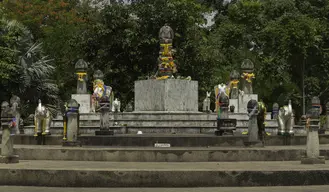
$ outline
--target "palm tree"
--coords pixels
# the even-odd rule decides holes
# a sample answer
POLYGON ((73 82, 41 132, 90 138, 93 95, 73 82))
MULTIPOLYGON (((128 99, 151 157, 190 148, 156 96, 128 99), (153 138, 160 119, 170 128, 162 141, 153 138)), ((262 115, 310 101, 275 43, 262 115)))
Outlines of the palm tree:
MULTIPOLYGON (((7 36, 7 42, 0 44, 3 48, 10 50, 11 59, 15 61, 15 70, 12 70, 10 74, 7 89, 8 95, 15 94, 20 96, 22 100, 28 103, 26 107, 31 110, 35 108, 38 99, 41 99, 45 103, 49 103, 49 107, 53 109, 58 99, 58 87, 51 78, 55 68, 51 63, 52 60, 43 54, 42 49, 42 43, 38 42, 34 42, 31 32, 19 22, 2 18, 0 21, 0 34, 7 36)), ((0 58, 0 63, 2 62, 0 58)))

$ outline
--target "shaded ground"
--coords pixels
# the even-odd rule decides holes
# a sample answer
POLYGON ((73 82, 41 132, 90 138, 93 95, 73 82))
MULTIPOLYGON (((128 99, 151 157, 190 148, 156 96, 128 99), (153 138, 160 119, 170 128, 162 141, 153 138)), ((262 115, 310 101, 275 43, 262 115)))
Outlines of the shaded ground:
POLYGON ((276 187, 235 187, 227 188, 229 187, 217 188, 58 188, 36 187, 30 187, 8 186, 0 186, 0 191, 7 192, 65 192, 123 192, 266 192, 324 192, 329 192, 329 188, 328 184, 323 186, 305 186, 283 187, 282 186, 276 187))

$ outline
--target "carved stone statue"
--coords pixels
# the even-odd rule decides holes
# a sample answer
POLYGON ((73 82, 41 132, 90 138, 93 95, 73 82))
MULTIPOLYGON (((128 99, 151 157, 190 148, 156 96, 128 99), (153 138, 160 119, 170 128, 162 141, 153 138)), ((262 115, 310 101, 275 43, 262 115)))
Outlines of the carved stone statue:
POLYGON ((116 97, 114 101, 113 100, 112 111, 115 112, 122 112, 120 111, 121 105, 121 103, 116 97))
POLYGON ((162 28, 161 27, 159 33, 160 43, 172 43, 172 42, 174 38, 174 33, 171 27, 166 23, 162 28))
POLYGON ((254 66, 254 65, 251 60, 247 59, 245 59, 242 63, 241 67, 242 73, 241 78, 242 76, 242 89, 244 92, 244 94, 253 94, 252 81, 255 77, 254 72, 253 74, 254 66))
POLYGON ((272 117, 273 119, 277 119, 278 117, 279 110, 279 106, 278 103, 274 103, 272 109, 272 117))
POLYGON ((293 120, 292 117, 293 113, 292 109, 291 100, 289 100, 288 106, 284 106, 280 108, 278 116, 278 123, 279 127, 278 131, 278 135, 283 135, 287 134, 291 135, 294 134, 292 124, 293 124, 292 121, 293 120))
POLYGON ((166 24, 160 29, 159 33, 160 43, 160 49, 158 61, 158 64, 157 79, 164 79, 173 78, 173 74, 177 72, 177 70, 175 62, 173 58, 174 53, 175 51, 172 44, 174 36, 174 33, 171 27, 166 24))
POLYGON ((21 121, 20 112, 20 99, 19 97, 14 95, 10 100, 10 102, 13 114, 15 117, 15 122, 16 120, 15 127, 13 129, 16 135, 20 134, 20 125, 21 121))
POLYGON ((86 83, 88 79, 87 75, 87 71, 88 65, 84 60, 80 59, 79 59, 75 65, 76 72, 77 78, 78 76, 77 85, 77 94, 86 94, 87 92, 87 83, 86 83))
POLYGON ((222 83, 223 84, 220 84, 214 87, 215 89, 215 96, 216 106, 215 111, 218 112, 219 106, 219 99, 221 94, 224 94, 228 96, 228 92, 229 92, 227 87, 226 85, 222 83))
POLYGON ((36 108, 34 117, 35 127, 35 132, 34 136, 38 136, 39 134, 46 135, 50 135, 51 116, 49 109, 42 105, 41 100, 39 99, 37 108, 36 108))
POLYGON ((239 81, 240 74, 235 70, 233 70, 230 75, 230 80, 231 78, 230 85, 230 98, 233 99, 238 99, 239 93, 238 85, 239 81))
POLYGON ((111 86, 107 86, 104 84, 103 77, 104 77, 103 73, 99 70, 97 70, 94 75, 93 89, 92 102, 92 112, 96 112, 97 111, 99 107, 99 103, 103 100, 108 101, 110 109, 111 111, 112 107, 114 94, 111 86))
POLYGON ((206 97, 203 102, 203 111, 205 112, 209 112, 210 110, 210 98, 211 92, 206 92, 206 97))

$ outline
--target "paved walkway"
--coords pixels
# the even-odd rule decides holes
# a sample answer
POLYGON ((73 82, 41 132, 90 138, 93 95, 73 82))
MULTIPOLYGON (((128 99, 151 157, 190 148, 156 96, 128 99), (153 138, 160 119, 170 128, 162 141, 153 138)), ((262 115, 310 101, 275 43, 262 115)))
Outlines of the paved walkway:
POLYGON ((52 170, 65 170, 88 171, 161 171, 283 171, 318 170, 329 170, 329 161, 326 161, 326 164, 308 165, 301 164, 301 161, 278 161, 256 162, 111 162, 89 161, 55 161, 33 160, 22 160, 17 164, 0 164, 0 169, 7 169, 52 170))
POLYGON ((0 186, 0 191, 7 192, 328 192, 329 188, 328 184, 323 186, 301 186, 287 187, 283 186, 275 187, 233 187, 227 188, 229 187, 217 188, 59 188, 37 187, 30 187, 8 186, 0 186))

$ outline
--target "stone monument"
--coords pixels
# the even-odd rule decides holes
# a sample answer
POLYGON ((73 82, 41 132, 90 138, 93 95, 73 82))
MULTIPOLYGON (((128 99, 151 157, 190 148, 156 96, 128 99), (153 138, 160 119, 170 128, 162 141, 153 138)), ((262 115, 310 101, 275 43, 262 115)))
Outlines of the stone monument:
POLYGON ((177 71, 175 63, 173 59, 173 53, 172 44, 174 36, 174 33, 170 26, 166 24, 159 30, 160 46, 160 55, 157 76, 157 80, 153 79, 135 81, 134 90, 135 97, 134 98, 134 108, 136 112, 149 111, 184 112, 198 112, 198 81, 192 81, 191 78, 183 79, 174 79, 173 74, 177 71))
POLYGON ((160 49, 158 61, 158 66, 157 79, 163 79, 172 78, 173 74, 177 72, 176 65, 173 58, 173 54, 174 52, 172 42, 173 44, 174 33, 171 27, 166 24, 160 29, 159 33, 160 45, 160 49))
POLYGON ((254 72, 253 74, 254 69, 254 65, 251 60, 247 59, 246 59, 242 62, 241 66, 242 76, 241 74, 242 81, 241 79, 242 86, 242 90, 240 94, 239 93, 238 104, 238 112, 241 113, 247 113, 247 105, 250 100, 254 100, 258 101, 258 95, 253 93, 252 81, 255 77, 254 72))
POLYGON ((279 108, 279 104, 278 103, 274 103, 272 109, 272 119, 276 119, 275 120, 278 118, 279 108))
POLYGON ((112 135, 114 134, 113 130, 110 130, 110 111, 111 109, 109 100, 105 98, 101 99, 103 100, 100 100, 100 113, 101 111, 100 120, 100 129, 99 131, 95 131, 95 135, 112 135))
POLYGON ((65 120, 63 144, 63 146, 81 146, 81 142, 79 140, 78 142, 79 124, 79 109, 80 105, 79 104, 76 100, 72 99, 67 103, 67 108, 65 112, 65 120))
POLYGON ((222 84, 219 92, 218 105, 219 107, 217 113, 217 130, 215 131, 215 135, 219 135, 220 136, 224 134, 222 133, 229 133, 233 135, 233 131, 236 130, 236 119, 229 119, 229 111, 228 113, 229 107, 229 96, 226 94, 225 89, 226 85, 222 84))
POLYGON ((113 100, 112 111, 115 112, 121 112, 121 103, 116 97, 114 101, 113 100))
POLYGON ((104 80, 103 82, 104 76, 104 75, 102 71, 98 70, 94 73, 93 78, 94 76, 93 87, 92 105, 92 111, 95 112, 99 111, 100 106, 100 102, 107 100, 106 102, 108 103, 110 108, 108 109, 111 111, 114 98, 114 95, 112 87, 110 86, 105 85, 104 80))
POLYGON ((247 146, 254 146, 260 143, 259 136, 259 132, 257 120, 258 114, 259 113, 258 108, 259 110, 258 102, 255 100, 250 100, 247 105, 249 119, 248 130, 248 140, 244 143, 246 147, 247 146))
POLYGON ((233 70, 230 74, 230 92, 230 109, 232 109, 232 112, 238 112, 238 105, 239 93, 239 89, 238 87, 240 75, 236 70, 233 70), (237 110, 233 110, 233 108, 236 109, 237 109, 237 110))
POLYGON ((211 92, 206 92, 206 97, 203 102, 203 112, 210 112, 210 98, 211 92))
POLYGON ((19 97, 14 95, 10 100, 10 104, 15 117, 16 122, 15 125, 16 125, 14 129, 12 129, 15 134, 19 135, 21 132, 24 133, 24 130, 22 129, 20 129, 21 118, 20 115, 20 99, 19 97))
POLYGON ((34 135, 36 138, 38 146, 42 144, 45 145, 45 136, 47 135, 51 135, 50 130, 51 123, 52 117, 50 112, 48 108, 43 105, 42 104, 40 98, 38 101, 38 105, 35 111, 34 119, 35 127, 34 135))
POLYGON ((76 72, 77 78, 77 93, 71 95, 71 98, 77 101, 80 105, 80 113, 90 113, 91 111, 91 94, 88 94, 87 89, 87 85, 88 77, 87 75, 88 63, 81 59, 79 59, 75 65, 76 72))
POLYGON ((292 135, 294 134, 293 127, 293 114, 291 100, 289 100, 289 102, 287 106, 284 106, 280 108, 277 120, 278 122, 278 127, 279 125, 278 131, 278 135, 292 135))
POLYGON ((320 156, 319 141, 319 137, 318 132, 320 123, 319 121, 319 117, 321 113, 321 109, 320 100, 318 97, 313 97, 312 100, 312 107, 310 111, 308 112, 307 117, 307 121, 306 125, 307 129, 307 141, 306 152, 306 156, 301 159, 301 163, 304 164, 325 164, 325 158, 322 156, 320 156))
POLYGON ((19 156, 14 154, 13 143, 13 138, 11 135, 11 129, 14 129, 16 126, 15 114, 14 113, 10 107, 8 102, 4 101, 1 105, 1 117, 2 137, 0 163, 19 163, 19 156))

